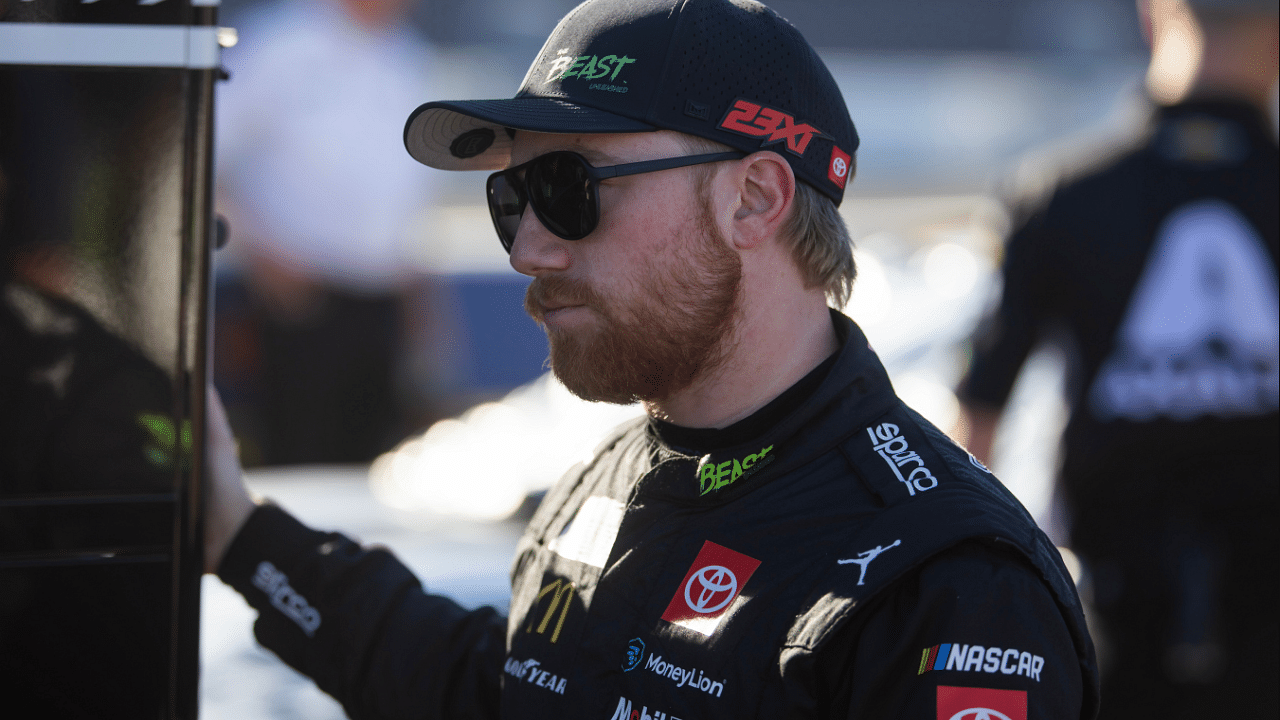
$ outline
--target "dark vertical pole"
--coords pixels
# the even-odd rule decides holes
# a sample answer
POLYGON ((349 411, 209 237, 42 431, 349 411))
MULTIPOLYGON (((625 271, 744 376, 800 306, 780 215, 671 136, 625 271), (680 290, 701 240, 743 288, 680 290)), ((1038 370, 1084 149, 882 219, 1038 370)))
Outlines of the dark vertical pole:
MULTIPOLYGON (((212 251, 213 247, 213 104, 216 69, 193 69, 188 71, 185 82, 186 124, 184 136, 182 278, 180 297, 179 340, 180 377, 184 386, 176 397, 175 417, 189 417, 192 437, 191 462, 180 488, 175 526, 173 642, 171 673, 171 716, 177 720, 195 719, 198 715, 200 602, 203 565, 203 542, 202 483, 205 471, 205 390, 209 376, 212 251)), ((217 19, 214 8, 193 9, 191 25, 213 27, 217 19)))
MULTIPOLYGON (((92 449, 92 461, 69 470, 24 465, 0 451, 0 588, 18 587, 0 606, 0 666, 18 674, 0 678, 0 694, 16 707, 39 702, 46 715, 196 719, 198 714, 200 601, 203 564, 202 482, 204 474, 205 390, 209 375, 213 206, 213 87, 220 72, 216 39, 217 0, 107 1, 55 0, 0 1, 0 88, 0 92, 28 93, 4 111, 24 116, 43 158, 8 167, 10 186, 54 199, 11 223, 9 235, 43 241, 53 257, 76 254, 90 268, 39 300, 76 319, 77 332, 60 341, 77 354, 75 367, 116 381, 126 372, 130 391, 92 408, 110 417, 111 430, 127 441, 114 447, 105 432, 75 438, 92 449), (8 630, 34 624, 60 631, 67 617, 87 619, 42 645, 37 630, 18 637, 8 630), (80 655, 94 658, 99 677, 73 661, 80 655)), ((101 387, 71 384, 74 394, 49 411, 50 417, 80 419, 76 408, 101 387)), ((65 435, 56 435, 60 456, 76 455, 77 446, 65 435)), ((26 389, 26 371, 0 380, 26 389)), ((58 424, 45 436, 32 431, 33 446, 60 432, 58 424)))
MULTIPOLYGON (((213 132, 214 88, 219 68, 188 69, 185 82, 186 124, 184 136, 182 278, 180 296, 179 343, 180 373, 184 386, 175 399, 185 407, 175 408, 176 416, 189 418, 192 438, 191 460, 184 483, 180 484, 178 511, 175 523, 174 620, 171 678, 171 716, 177 720, 195 719, 198 714, 200 604, 203 567, 203 501, 202 484, 205 473, 206 398, 205 389, 210 379, 211 276, 214 226, 213 213, 213 132)), ((190 7, 190 27, 216 28, 216 6, 190 7)))

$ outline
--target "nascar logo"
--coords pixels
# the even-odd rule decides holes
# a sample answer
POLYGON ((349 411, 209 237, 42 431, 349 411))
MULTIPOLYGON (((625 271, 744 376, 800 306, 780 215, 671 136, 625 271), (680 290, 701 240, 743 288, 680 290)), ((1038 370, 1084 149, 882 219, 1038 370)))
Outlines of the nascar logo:
POLYGON ((1011 648, 988 647, 973 645, 945 643, 923 649, 917 675, 936 670, 952 670, 970 672, 1000 673, 1007 675, 1017 675, 1031 678, 1038 682, 1045 662, 1041 656, 1011 648))

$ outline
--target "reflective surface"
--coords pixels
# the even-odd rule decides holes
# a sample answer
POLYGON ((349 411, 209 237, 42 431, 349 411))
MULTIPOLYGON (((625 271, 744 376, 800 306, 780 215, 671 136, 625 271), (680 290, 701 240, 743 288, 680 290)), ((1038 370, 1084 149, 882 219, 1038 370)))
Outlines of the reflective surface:
MULTIPOLYGON (((204 366, 208 125, 211 73, 178 69, 70 68, 0 64, 0 693, 5 717, 114 718, 194 718, 200 561, 195 493, 202 427, 198 422, 204 366)), ((69 3, 38 2, 9 5, 0 1, 0 21, 112 21, 67 15, 69 3)))

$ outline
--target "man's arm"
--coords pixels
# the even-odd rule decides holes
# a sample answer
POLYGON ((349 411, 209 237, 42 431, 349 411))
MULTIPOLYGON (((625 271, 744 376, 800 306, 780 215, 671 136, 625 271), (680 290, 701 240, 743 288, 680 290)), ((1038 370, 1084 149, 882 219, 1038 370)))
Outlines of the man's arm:
POLYGON ((492 607, 468 611, 448 599, 426 593, 417 578, 386 549, 364 547, 342 535, 310 529, 271 503, 255 502, 243 484, 230 433, 216 397, 210 397, 210 476, 206 491, 206 567, 239 592, 260 613, 253 629, 258 641, 339 701, 353 720, 405 718, 497 718, 502 664, 505 657, 506 621, 492 607))
POLYGON ((216 391, 211 386, 205 395, 208 408, 208 430, 206 452, 208 457, 204 499, 205 525, 204 552, 204 573, 216 573, 228 547, 256 506, 243 480, 243 475, 237 454, 236 446, 224 408, 216 391))
POLYGON ((1000 301, 985 315, 971 338, 972 356, 969 366, 957 389, 957 395, 961 402, 961 413, 953 435, 982 463, 989 465, 993 462, 993 441, 1001 414, 1024 362, 1040 340, 1041 328, 1053 311, 1057 290, 1053 263, 1045 259, 1054 246, 1053 235, 1044 228, 1046 211, 1034 214, 1008 241, 1001 269, 1002 284, 1000 301))
POLYGON ((962 403, 957 430, 952 436, 982 463, 990 468, 994 459, 993 451, 995 434, 1002 414, 1002 408, 971 401, 962 403))

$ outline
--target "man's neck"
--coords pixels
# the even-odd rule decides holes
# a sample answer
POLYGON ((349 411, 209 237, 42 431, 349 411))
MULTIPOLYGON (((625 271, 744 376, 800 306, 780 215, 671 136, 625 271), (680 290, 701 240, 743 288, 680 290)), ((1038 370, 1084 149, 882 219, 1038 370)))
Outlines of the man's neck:
POLYGON ((780 395, 837 350, 838 343, 829 311, 821 294, 807 293, 790 299, 774 297, 761 298, 755 304, 743 304, 742 313, 726 341, 727 356, 705 376, 700 376, 687 388, 665 399, 644 403, 649 415, 688 428, 723 428, 750 415, 780 395))

